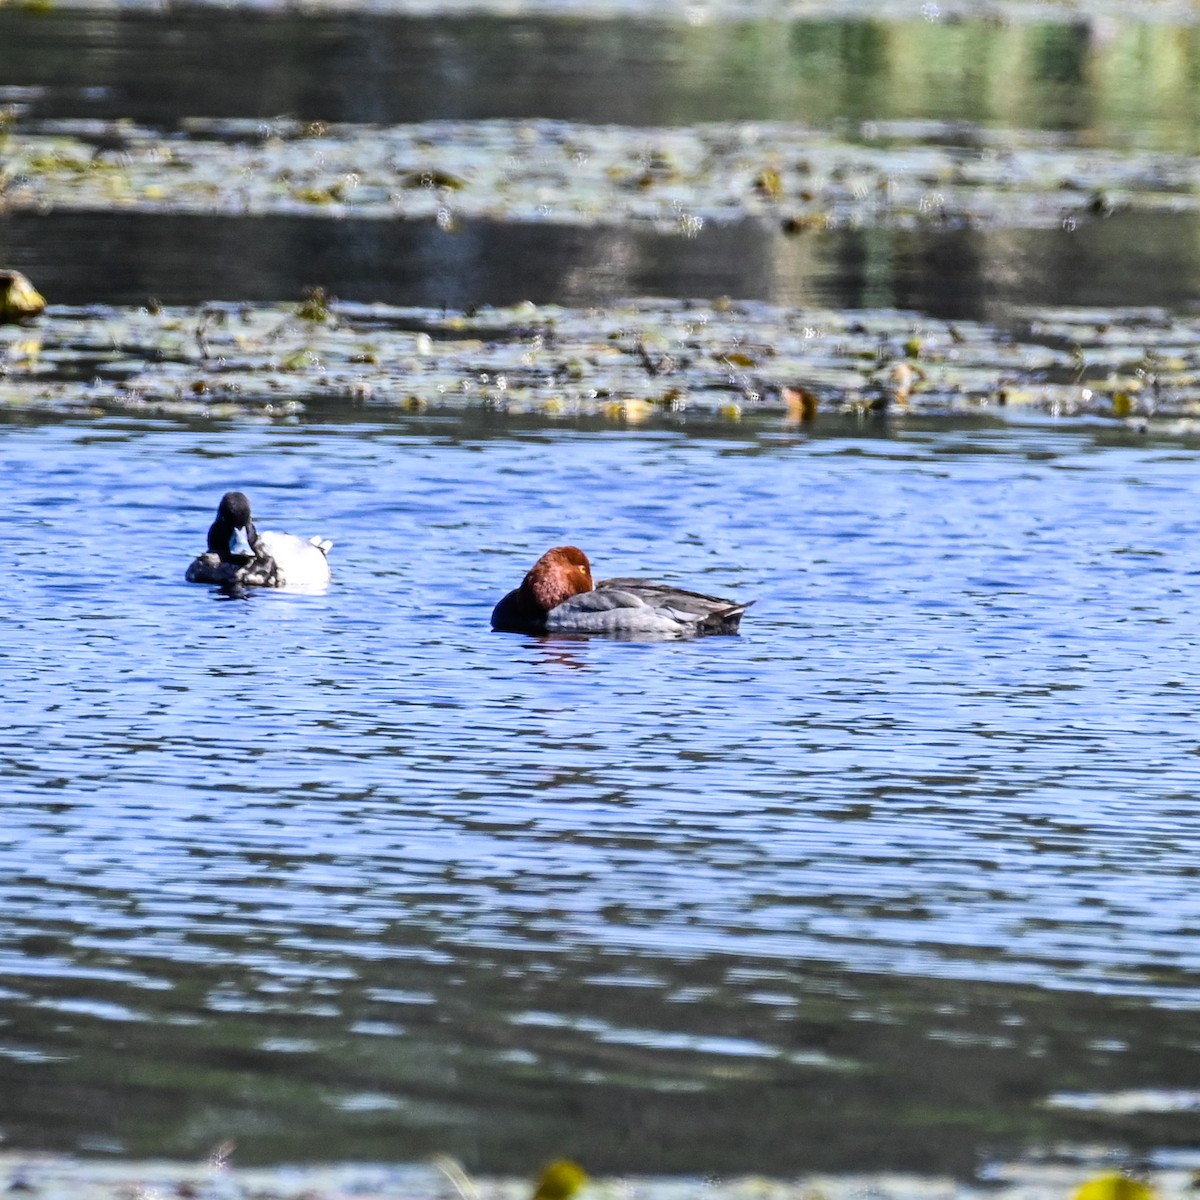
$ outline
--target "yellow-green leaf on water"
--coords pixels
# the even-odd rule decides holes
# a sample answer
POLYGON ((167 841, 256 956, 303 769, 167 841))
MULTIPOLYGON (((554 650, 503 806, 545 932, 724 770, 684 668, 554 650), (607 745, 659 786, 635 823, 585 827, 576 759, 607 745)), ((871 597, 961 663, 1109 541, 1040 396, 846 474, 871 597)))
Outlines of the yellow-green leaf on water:
POLYGON ((1149 1186, 1119 1173, 1114 1172, 1098 1176, 1084 1183, 1074 1194, 1072 1200, 1156 1200, 1156 1193, 1149 1186))
POLYGON ((576 1163, 570 1160, 563 1159, 551 1162, 544 1169, 538 1179, 532 1200, 569 1200, 580 1190, 587 1180, 586 1172, 576 1163))
POLYGON ((91 167, 94 160, 83 156, 82 153, 75 154, 59 149, 53 149, 47 152, 33 156, 28 160, 27 167, 30 174, 35 176, 56 175, 61 173, 80 174, 87 172, 91 167))
POLYGON ((28 322, 42 312, 46 305, 46 301, 36 290, 28 278, 17 270, 0 271, 0 324, 28 322))
POLYGON ((652 403, 639 397, 626 397, 607 401, 602 405, 601 410, 608 419, 618 420, 635 424, 644 421, 654 413, 654 407, 652 403))
POLYGON ((296 315, 302 320, 318 323, 328 321, 332 314, 332 299, 323 288, 318 286, 306 290, 304 301, 296 308, 296 315))
POLYGON ((765 199, 772 200, 778 200, 783 192, 783 184, 780 172, 775 167, 766 167, 759 171, 754 180, 753 187, 756 194, 765 199))
POLYGON ((304 187, 293 189, 292 196, 295 200, 311 204, 324 205, 338 202, 341 198, 336 184, 328 187, 304 187))
POLYGON ((7 358, 10 365, 15 366, 21 366, 28 372, 36 371, 42 347, 42 337, 33 337, 8 343, 7 352, 7 358))
POLYGON ((306 371, 318 367, 321 361, 319 355, 307 348, 301 348, 283 358, 280 364, 280 368, 285 371, 306 371))

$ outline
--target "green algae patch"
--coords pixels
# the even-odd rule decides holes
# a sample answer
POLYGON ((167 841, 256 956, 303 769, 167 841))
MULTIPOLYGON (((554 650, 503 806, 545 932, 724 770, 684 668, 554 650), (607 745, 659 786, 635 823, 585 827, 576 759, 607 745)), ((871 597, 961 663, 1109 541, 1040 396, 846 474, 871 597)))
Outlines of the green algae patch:
POLYGON ((526 304, 461 312, 338 302, 317 287, 298 304, 128 308, 49 308, 36 327, 0 331, 0 409, 75 413, 126 412, 185 418, 297 419, 308 410, 484 411, 551 418, 597 417, 620 425, 686 421, 691 416, 735 422, 760 415, 807 427, 839 413, 870 421, 883 415, 981 413, 1012 419, 1087 418, 1136 432, 1153 428, 1186 437, 1200 432, 1200 319, 1155 309, 1027 311, 1005 329, 979 322, 946 322, 895 310, 824 311, 751 302, 632 301, 595 310, 526 304))

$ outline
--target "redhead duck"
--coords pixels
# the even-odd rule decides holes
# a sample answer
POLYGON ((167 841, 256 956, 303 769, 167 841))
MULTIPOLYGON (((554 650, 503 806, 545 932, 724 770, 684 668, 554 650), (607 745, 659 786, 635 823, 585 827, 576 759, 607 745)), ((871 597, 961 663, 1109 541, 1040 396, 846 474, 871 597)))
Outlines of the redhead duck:
POLYGON ((619 578, 593 583, 588 557, 574 545, 551 548, 538 559, 519 586, 504 597, 494 608, 491 620, 493 630, 530 634, 553 633, 593 633, 632 637, 684 637, 701 634, 736 634, 743 612, 750 604, 734 602, 641 579, 619 578))
POLYGON ((186 573, 189 582, 245 587, 310 588, 322 586, 332 577, 326 556, 334 543, 316 537, 306 540, 295 535, 274 531, 258 531, 252 521, 250 502, 243 492, 231 491, 222 496, 216 517, 208 531, 208 549, 191 563, 186 573))

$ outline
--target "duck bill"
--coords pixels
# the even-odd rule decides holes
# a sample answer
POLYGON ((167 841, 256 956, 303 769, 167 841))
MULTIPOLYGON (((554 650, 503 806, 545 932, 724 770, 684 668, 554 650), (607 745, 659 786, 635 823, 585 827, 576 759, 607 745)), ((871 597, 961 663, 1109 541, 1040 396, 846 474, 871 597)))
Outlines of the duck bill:
POLYGON ((234 528, 229 541, 229 553, 231 558, 254 558, 255 552, 251 544, 247 527, 234 528))

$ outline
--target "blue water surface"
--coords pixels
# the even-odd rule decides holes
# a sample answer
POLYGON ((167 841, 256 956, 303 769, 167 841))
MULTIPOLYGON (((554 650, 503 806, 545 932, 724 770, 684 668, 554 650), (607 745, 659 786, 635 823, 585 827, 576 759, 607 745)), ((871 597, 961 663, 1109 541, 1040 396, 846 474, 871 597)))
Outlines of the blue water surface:
POLYGON ((1182 1117, 1105 1117, 1046 1107, 1052 1094, 1195 1086, 1200 998, 1196 513, 1198 452, 1189 446, 1130 442, 1082 427, 923 423, 827 427, 803 438, 777 424, 608 429, 427 416, 379 422, 186 426, 112 418, 0 426, 8 494, 0 635, 4 795, 0 847, 0 1130, 13 1144, 120 1153, 193 1155, 232 1135, 243 1159, 406 1158, 448 1149, 476 1168, 524 1170, 549 1153, 575 1152, 595 1169, 720 1171, 893 1166, 970 1171, 990 1154, 1061 1138, 1102 1138, 1136 1154, 1195 1142, 1182 1117), (754 602, 739 637, 647 644, 491 634, 489 609, 550 544, 583 546, 599 575, 645 574, 754 602), (334 582, 324 594, 229 597, 182 581, 224 489, 248 491, 260 526, 333 537, 334 582))

